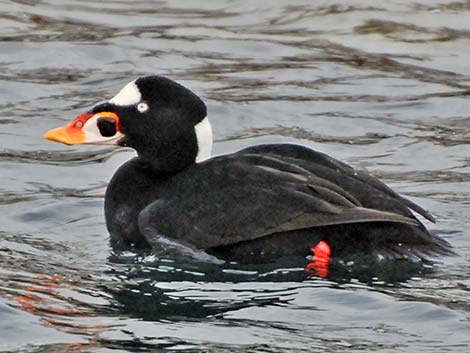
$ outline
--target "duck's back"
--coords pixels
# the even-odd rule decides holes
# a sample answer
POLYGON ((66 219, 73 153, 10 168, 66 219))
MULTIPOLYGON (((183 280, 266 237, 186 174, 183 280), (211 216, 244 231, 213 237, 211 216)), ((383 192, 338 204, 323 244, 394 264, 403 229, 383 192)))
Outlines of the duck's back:
POLYGON ((150 171, 140 165, 137 160, 129 163, 120 169, 112 181, 106 197, 107 221, 111 234, 122 232, 122 223, 131 223, 132 232, 126 236, 137 239, 133 242, 158 246, 162 236, 194 249, 202 249, 230 260, 248 261, 255 259, 308 253, 310 247, 320 240, 327 240, 333 248, 333 254, 342 254, 352 251, 371 251, 391 254, 391 258, 411 253, 419 255, 446 249, 447 243, 430 234, 411 212, 410 208, 432 221, 431 216, 414 203, 401 197, 375 178, 323 154, 302 146, 286 144, 252 146, 232 154, 216 157, 194 165, 170 177, 150 171), (124 208, 128 214, 125 222, 119 221, 124 208), (121 193, 119 197, 112 197, 115 192, 121 193), (121 205, 117 206, 117 199, 121 199, 121 205), (127 186, 122 183, 127 178, 127 186))

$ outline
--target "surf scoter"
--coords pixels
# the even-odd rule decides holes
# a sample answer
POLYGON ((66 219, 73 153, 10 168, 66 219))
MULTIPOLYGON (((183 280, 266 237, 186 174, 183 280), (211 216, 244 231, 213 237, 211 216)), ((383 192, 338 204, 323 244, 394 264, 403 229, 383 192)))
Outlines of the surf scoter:
POLYGON ((148 248, 171 242, 195 250, 202 250, 221 259, 245 263, 269 261, 277 257, 295 255, 307 256, 316 244, 327 244, 331 249, 331 255, 340 257, 355 252, 379 255, 389 259, 406 258, 425 259, 431 254, 451 252, 449 244, 438 236, 430 233, 412 211, 433 222, 433 217, 421 207, 398 194, 374 177, 321 153, 300 145, 290 144, 268 144, 252 146, 230 154, 211 157, 212 132, 203 101, 187 88, 167 78, 159 76, 145 76, 130 82, 112 99, 78 116, 66 126, 51 130, 45 134, 45 138, 67 144, 96 144, 126 146, 134 149, 138 154, 119 168, 110 181, 105 198, 105 215, 107 228, 115 244, 140 248, 148 248))

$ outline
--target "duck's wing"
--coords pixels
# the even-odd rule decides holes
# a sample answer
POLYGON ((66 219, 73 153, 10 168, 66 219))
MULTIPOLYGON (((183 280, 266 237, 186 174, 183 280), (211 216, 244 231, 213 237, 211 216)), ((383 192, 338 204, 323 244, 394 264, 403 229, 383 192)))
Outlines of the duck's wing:
MULTIPOLYGON (((396 212, 365 207, 356 196, 341 184, 338 179, 329 174, 342 172, 311 160, 304 163, 309 165, 308 169, 302 164, 305 159, 284 156, 274 153, 263 153, 247 149, 234 154, 212 159, 199 164, 173 178, 160 198, 145 208, 139 215, 139 228, 149 243, 154 244, 160 242, 162 236, 194 248, 202 249, 232 244, 255 239, 276 233, 321 226, 369 222, 395 222, 419 226, 414 217, 408 217, 404 212, 396 212)), ((358 187, 363 187, 371 194, 384 194, 379 189, 368 187, 361 181, 358 187)), ((391 195, 382 197, 393 199, 391 195)), ((402 204, 401 208, 408 209, 402 204)))
POLYGON ((365 207, 399 213, 409 217, 414 217, 410 209, 419 214, 431 222, 435 222, 434 217, 427 211, 420 206, 400 195, 377 178, 371 175, 366 172, 357 170, 348 165, 325 154, 300 145, 290 144, 266 144, 249 147, 238 153, 246 153, 273 156, 289 163, 295 164, 342 187, 357 198, 365 207))

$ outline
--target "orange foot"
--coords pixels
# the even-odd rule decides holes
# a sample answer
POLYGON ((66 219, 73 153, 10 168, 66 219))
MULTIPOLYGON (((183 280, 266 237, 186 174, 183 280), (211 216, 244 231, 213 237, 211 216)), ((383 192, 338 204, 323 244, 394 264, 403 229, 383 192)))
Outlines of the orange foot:
POLYGON ((313 255, 314 255, 312 261, 308 263, 305 270, 311 272, 313 272, 320 277, 323 278, 327 277, 329 271, 328 266, 330 261, 331 249, 328 243, 324 241, 321 241, 311 248, 313 255))

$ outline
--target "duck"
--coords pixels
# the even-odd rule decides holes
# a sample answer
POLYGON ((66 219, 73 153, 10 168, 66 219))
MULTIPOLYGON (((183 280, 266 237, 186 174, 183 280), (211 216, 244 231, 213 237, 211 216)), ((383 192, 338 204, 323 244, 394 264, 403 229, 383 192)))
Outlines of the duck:
POLYGON ((137 155, 119 167, 107 186, 104 204, 106 225, 113 245, 133 249, 154 249, 166 244, 176 244, 192 251, 202 251, 223 261, 245 263, 269 262, 285 256, 310 256, 317 245, 326 246, 331 257, 344 258, 357 253, 388 259, 410 259, 425 261, 432 256, 452 253, 450 244, 440 236, 429 231, 423 221, 435 222, 434 217, 419 205, 400 195, 371 174, 354 168, 325 154, 300 144, 278 143, 253 145, 228 154, 211 156, 213 137, 205 103, 188 88, 164 76, 150 75, 137 78, 126 85, 110 100, 96 105, 64 126, 50 130, 44 135, 45 139, 71 145, 82 144, 111 145, 132 148, 137 155))

